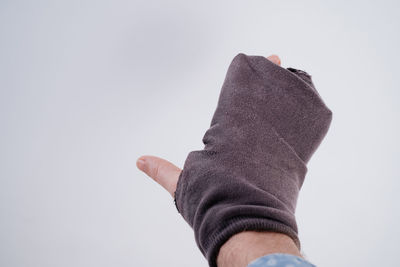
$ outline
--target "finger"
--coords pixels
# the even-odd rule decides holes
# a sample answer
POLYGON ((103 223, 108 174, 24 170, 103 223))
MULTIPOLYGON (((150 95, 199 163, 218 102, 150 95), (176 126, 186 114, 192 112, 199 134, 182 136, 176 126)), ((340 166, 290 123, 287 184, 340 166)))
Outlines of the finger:
POLYGON ((279 57, 276 55, 272 55, 268 57, 267 58, 267 59, 274 63, 278 65, 281 65, 281 61, 279 57))
POLYGON ((163 187, 174 197, 174 192, 175 192, 178 179, 181 172, 181 169, 176 166, 168 161, 154 156, 142 156, 137 160, 136 164, 139 169, 145 173, 163 187))

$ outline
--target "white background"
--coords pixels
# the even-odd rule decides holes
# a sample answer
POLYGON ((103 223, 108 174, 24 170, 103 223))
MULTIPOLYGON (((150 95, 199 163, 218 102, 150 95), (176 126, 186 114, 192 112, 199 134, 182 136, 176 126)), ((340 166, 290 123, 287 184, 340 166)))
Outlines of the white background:
POLYGON ((0 266, 11 267, 82 266, 208 266, 195 243, 192 230, 178 214, 168 193, 135 168, 135 161, 142 154, 158 155, 182 166, 189 151, 202 148, 201 138, 209 125, 228 65, 236 54, 262 55, 279 54, 284 67, 292 66, 310 73, 319 92, 333 112, 333 120, 329 133, 308 165, 309 171, 298 202, 297 216, 304 253, 315 264, 326 267, 349 266, 394 266, 398 260, 400 232, 399 227, 400 212, 399 115, 400 6, 397 1, 168 1, 93 1, 30 1, 0 0, 0 266))

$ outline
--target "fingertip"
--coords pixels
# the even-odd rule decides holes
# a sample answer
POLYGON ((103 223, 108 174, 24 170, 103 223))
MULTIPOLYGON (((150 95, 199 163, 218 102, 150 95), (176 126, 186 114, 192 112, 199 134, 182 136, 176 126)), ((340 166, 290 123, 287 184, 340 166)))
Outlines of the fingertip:
POLYGON ((272 54, 274 55, 270 55, 270 56, 266 58, 269 60, 274 63, 278 65, 281 65, 281 60, 278 55, 272 54))
POLYGON ((137 159, 136 164, 137 168, 144 172, 145 172, 146 163, 146 159, 143 157, 141 157, 137 159))

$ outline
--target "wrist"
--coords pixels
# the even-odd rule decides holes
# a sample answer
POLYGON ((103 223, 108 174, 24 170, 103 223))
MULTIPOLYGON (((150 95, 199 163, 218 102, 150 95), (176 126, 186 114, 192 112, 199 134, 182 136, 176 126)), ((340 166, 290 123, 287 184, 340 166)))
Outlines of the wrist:
POLYGON ((284 253, 302 257, 299 250, 292 239, 288 236, 284 234, 273 232, 263 232, 245 231, 232 236, 220 249, 217 259, 217 263, 218 267, 245 267, 252 261, 264 255, 276 253, 284 253))

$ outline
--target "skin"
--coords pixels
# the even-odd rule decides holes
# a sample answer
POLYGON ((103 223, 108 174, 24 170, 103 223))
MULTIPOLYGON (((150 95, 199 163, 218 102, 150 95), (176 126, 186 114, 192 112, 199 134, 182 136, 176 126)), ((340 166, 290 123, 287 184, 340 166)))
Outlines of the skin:
MULTIPOLYGON (((220 249, 217 259, 217 265, 220 267, 246 267, 252 261, 260 257, 268 254, 279 253, 291 254, 296 256, 303 257, 291 238, 284 234, 272 232, 263 232, 245 231, 232 236, 220 249)), ((153 156, 144 155, 139 158, 136 163, 137 167, 168 191, 173 198, 179 176, 182 170, 167 160, 153 156)), ((272 55, 266 58, 276 64, 281 66, 281 60, 277 55, 272 55)))

